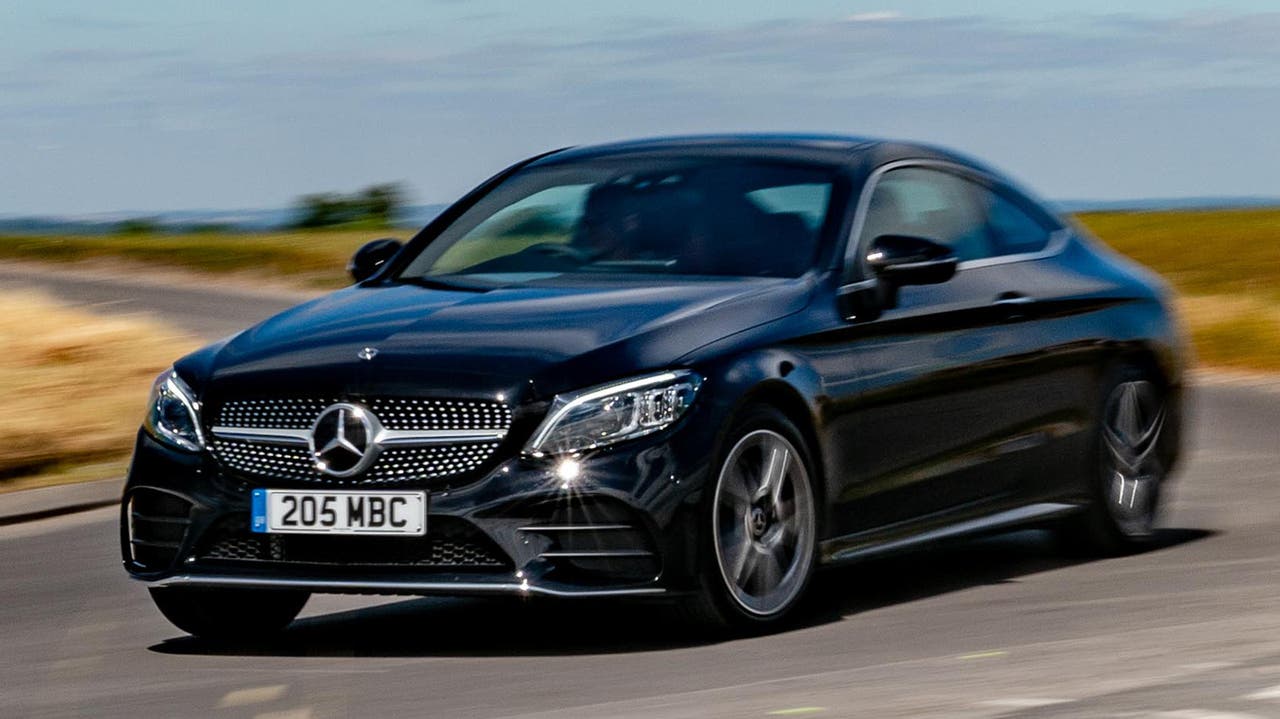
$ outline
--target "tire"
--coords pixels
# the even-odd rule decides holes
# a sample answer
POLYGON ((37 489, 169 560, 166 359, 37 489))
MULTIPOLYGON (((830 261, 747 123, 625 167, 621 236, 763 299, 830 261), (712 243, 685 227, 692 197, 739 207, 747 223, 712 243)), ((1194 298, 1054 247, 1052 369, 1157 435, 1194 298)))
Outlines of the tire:
POLYGON ((180 588, 156 588, 150 590, 152 598, 161 613, 178 628, 202 639, 237 641, 259 639, 279 632, 289 625, 300 612, 310 596, 308 592, 278 590, 180 588))
POLYGON ((1159 516, 1161 495, 1173 454, 1170 445, 1173 430, 1165 426, 1169 416, 1168 392, 1164 383, 1152 372, 1139 366, 1125 364, 1111 370, 1103 384, 1092 444, 1092 475, 1089 479, 1087 508, 1069 521, 1064 531, 1071 550, 1091 555, 1112 556, 1140 551, 1152 545, 1159 516))
POLYGON ((784 414, 770 407, 762 406, 747 409, 733 421, 720 447, 700 514, 699 589, 683 606, 685 619, 710 629, 762 629, 780 624, 801 600, 812 576, 816 560, 818 506, 812 484, 816 478, 812 456, 799 430, 784 414))

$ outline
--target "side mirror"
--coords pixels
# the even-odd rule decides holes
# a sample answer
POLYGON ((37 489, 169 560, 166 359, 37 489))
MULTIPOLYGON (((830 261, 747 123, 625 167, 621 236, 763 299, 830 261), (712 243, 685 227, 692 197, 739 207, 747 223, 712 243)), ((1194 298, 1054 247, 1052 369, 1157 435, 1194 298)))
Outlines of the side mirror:
POLYGON ((387 238, 370 241, 359 248, 347 265, 347 271, 357 283, 367 279, 375 274, 401 250, 403 244, 395 239, 387 238))
POLYGON ((898 288, 905 285, 938 284, 951 279, 957 270, 958 259, 950 249, 938 242, 918 237, 899 235, 882 235, 874 238, 867 251, 866 262, 874 274, 874 278, 867 281, 853 283, 841 287, 838 293, 839 310, 844 318, 851 321, 870 321, 879 317, 884 310, 898 306, 898 288))
POLYGON ((945 282, 954 276, 958 263, 956 256, 949 248, 937 242, 924 238, 900 235, 881 235, 873 240, 867 252, 866 262, 878 278, 896 286, 934 284, 945 282))

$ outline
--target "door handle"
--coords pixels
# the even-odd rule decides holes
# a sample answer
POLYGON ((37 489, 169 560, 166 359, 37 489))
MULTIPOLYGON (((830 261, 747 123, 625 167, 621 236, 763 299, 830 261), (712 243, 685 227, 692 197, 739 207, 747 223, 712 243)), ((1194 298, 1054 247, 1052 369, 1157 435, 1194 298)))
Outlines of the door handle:
POLYGON ((997 296, 992 305, 1002 311, 1004 319, 1012 321, 1026 317, 1031 306, 1037 302, 1034 298, 1015 292, 1004 292, 997 296))
POLYGON ((1014 308, 1027 306, 1036 303, 1033 298, 1014 292, 1006 292, 998 296, 993 304, 1000 307, 1007 307, 1014 308))

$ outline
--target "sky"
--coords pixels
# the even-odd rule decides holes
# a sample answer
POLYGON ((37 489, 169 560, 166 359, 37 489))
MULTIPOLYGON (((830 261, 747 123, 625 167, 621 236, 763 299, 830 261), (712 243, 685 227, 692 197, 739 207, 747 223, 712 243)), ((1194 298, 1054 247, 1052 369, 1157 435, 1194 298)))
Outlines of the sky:
POLYGON ((1280 5, 1273 0, 1074 0, 762 1, 416 0, 412 1, 242 0, 202 1, 0 0, 0 215, 284 207, 304 193, 355 190, 373 183, 403 181, 417 203, 448 202, 511 162, 559 146, 670 134, 751 131, 808 131, 923 140, 967 152, 990 162, 1051 199, 1098 199, 1245 195, 1280 196, 1280 5))

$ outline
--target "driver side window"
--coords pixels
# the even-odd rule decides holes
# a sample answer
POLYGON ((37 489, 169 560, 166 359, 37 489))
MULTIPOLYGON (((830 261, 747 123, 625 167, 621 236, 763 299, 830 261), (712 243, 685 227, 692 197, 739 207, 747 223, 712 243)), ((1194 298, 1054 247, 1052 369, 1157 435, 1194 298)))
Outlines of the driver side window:
POLYGON ((888 171, 879 178, 872 192, 859 240, 855 247, 864 248, 877 237, 883 235, 902 235, 928 239, 950 247, 961 262, 992 256, 992 250, 984 219, 975 198, 976 185, 952 173, 925 167, 904 167, 888 171))

